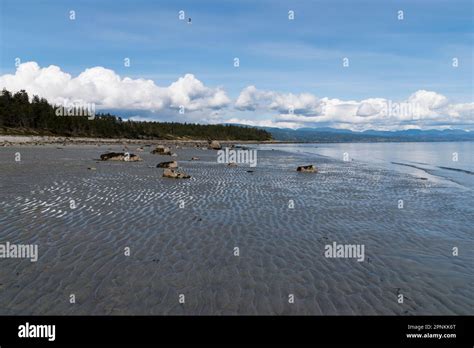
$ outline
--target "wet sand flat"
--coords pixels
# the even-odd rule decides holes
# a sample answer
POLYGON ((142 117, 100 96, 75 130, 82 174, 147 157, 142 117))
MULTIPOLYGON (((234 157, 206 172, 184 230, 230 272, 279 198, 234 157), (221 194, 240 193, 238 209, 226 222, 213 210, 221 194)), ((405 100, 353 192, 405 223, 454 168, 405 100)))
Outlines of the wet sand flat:
POLYGON ((474 314, 473 286, 474 282, 473 191, 382 169, 375 169, 359 163, 338 161, 323 157, 310 161, 319 168, 319 173, 296 173, 296 166, 309 164, 306 156, 275 151, 258 151, 258 166, 240 165, 233 167, 217 163, 216 151, 191 148, 173 149, 178 157, 152 155, 148 146, 143 153, 129 149, 143 158, 142 162, 101 162, 97 160, 102 152, 122 150, 122 145, 26 146, 0 147, 0 243, 38 244, 38 260, 0 258, 0 315, 94 314, 179 315, 241 314, 314 315, 429 315, 474 314), (325 258, 325 246, 334 242, 365 245, 365 259, 362 263, 349 258, 325 258), (175 159, 191 178, 181 180, 162 178, 163 171, 156 163, 175 159), (404 199, 404 209, 398 209, 398 199, 404 199), (185 294, 185 304, 179 303, 179 294, 185 294), (459 256, 453 256, 452 248, 459 247, 459 256), (399 294, 404 295, 404 303, 397 302, 399 294), (70 294, 75 296, 76 303, 70 304, 70 294), (14 162, 17 151, 22 161, 14 162), (128 246, 131 256, 123 255, 128 246), (294 294, 294 304, 287 301, 294 294), (291 199, 295 208, 288 208, 291 199), (190 161, 195 155, 200 161, 190 161))

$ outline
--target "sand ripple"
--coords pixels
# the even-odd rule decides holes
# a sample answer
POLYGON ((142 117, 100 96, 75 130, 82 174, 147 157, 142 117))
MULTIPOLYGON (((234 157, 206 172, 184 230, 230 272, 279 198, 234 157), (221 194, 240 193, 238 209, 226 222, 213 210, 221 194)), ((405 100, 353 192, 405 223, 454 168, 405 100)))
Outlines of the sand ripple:
POLYGON ((474 216, 473 191, 461 191, 393 172, 321 157, 313 161, 321 169, 317 175, 298 173, 293 169, 309 159, 275 151, 259 152, 259 165, 255 168, 217 164, 215 152, 179 149, 178 162, 192 178, 186 181, 161 178, 162 170, 153 167, 162 159, 144 152, 144 163, 94 163, 100 152, 96 147, 72 146, 61 150, 53 148, 21 148, 22 164, 12 162, 14 148, 1 149, 2 176, 0 206, 0 242, 38 243, 40 256, 39 261, 0 259, 0 314, 431 314, 473 314, 473 255, 472 221, 474 216), (366 260, 360 263, 352 259, 329 259, 324 257, 324 245, 334 242, 365 244, 366 260), (460 247, 460 255, 454 258, 450 252, 454 246, 460 247), (178 304, 178 294, 186 294, 186 304, 178 304), (396 303, 399 292, 405 295, 405 304, 396 303), (295 294, 295 304, 288 304, 288 294, 295 294), (71 293, 76 295, 76 305, 68 302, 71 293), (398 199, 404 199, 404 209, 397 209, 398 199), (124 256, 124 247, 131 248, 131 257, 124 256), (235 246, 239 248, 241 256, 233 256, 235 246), (193 156, 199 156, 201 161, 187 161, 193 156), (295 209, 287 207, 291 199, 295 209), (87 170, 92 165, 97 171, 87 170))

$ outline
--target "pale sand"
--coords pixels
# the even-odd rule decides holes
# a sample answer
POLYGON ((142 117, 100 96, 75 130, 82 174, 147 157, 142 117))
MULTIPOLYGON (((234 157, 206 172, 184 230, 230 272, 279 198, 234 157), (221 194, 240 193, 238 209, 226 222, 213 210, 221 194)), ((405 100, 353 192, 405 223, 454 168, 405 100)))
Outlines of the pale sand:
POLYGON ((0 314, 292 314, 315 315, 362 314, 415 315, 474 314, 473 233, 473 191, 454 188, 385 170, 376 170, 360 164, 321 158, 312 161, 320 170, 318 174, 296 173, 296 165, 310 164, 307 158, 275 151, 259 151, 257 168, 245 166, 230 167, 216 163, 216 151, 195 149, 173 149, 179 157, 150 155, 148 146, 143 153, 134 151, 137 146, 129 146, 129 151, 143 156, 144 162, 95 162, 108 149, 121 152, 122 145, 85 146, 71 145, 59 150, 56 145, 37 147, 24 145, 0 148, 0 243, 39 244, 39 260, 0 259, 0 314), (354 259, 329 259, 324 257, 324 245, 334 242, 365 245, 365 262, 358 262, 354 259), (162 178, 162 169, 155 168, 157 162, 174 159, 193 178, 178 180, 162 178), (453 245, 459 247, 460 255, 455 257, 451 254, 453 245), (397 200, 405 200, 405 209, 397 209, 397 200), (403 305, 396 302, 399 292, 405 296, 403 305), (185 305, 178 303, 178 294, 185 294, 185 305), (295 304, 288 304, 288 294, 295 294, 295 304), (15 164, 14 155, 21 152, 22 161, 15 164), (295 201, 295 209, 287 209, 290 198, 295 201), (240 247, 240 257, 232 255, 235 246, 240 247), (76 305, 68 302, 72 292, 76 297, 76 305), (76 200, 77 209, 70 209, 70 199, 76 200), (124 256, 124 249, 131 247, 131 257, 124 256), (194 156, 200 157, 201 161, 188 161, 194 156), (178 208, 182 198, 186 208, 178 208))

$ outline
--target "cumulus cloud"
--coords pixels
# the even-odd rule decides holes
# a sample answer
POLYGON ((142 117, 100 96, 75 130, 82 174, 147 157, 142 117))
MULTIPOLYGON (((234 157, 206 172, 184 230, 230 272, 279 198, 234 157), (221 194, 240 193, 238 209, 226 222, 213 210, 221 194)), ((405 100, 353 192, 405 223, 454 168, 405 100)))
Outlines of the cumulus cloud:
POLYGON ((354 130, 377 129, 388 130, 392 129, 460 127, 474 129, 474 103, 453 103, 445 96, 434 91, 418 90, 403 100, 396 101, 383 98, 370 98, 362 100, 343 100, 335 98, 319 97, 310 93, 293 94, 267 90, 261 90, 252 85, 244 88, 233 102, 221 87, 213 88, 205 85, 192 74, 187 74, 179 78, 168 86, 159 86, 149 79, 135 79, 120 76, 112 70, 101 67, 89 68, 74 77, 53 65, 41 68, 36 62, 28 62, 20 65, 15 73, 0 76, 0 87, 14 92, 24 89, 31 95, 38 95, 55 104, 74 103, 94 103, 98 110, 116 109, 121 110, 120 115, 133 120, 151 120, 155 119, 171 121, 175 120, 208 123, 240 123, 249 125, 291 128, 328 126, 339 128, 349 128, 354 130), (177 112, 182 106, 185 111, 184 115, 177 112), (232 118, 227 117, 231 112, 232 118))
POLYGON ((419 104, 425 108, 433 110, 441 108, 447 105, 448 101, 446 97, 435 92, 423 90, 420 90, 410 95, 407 102, 419 104))
POLYGON ((369 99, 361 101, 356 112, 356 115, 364 117, 365 116, 373 116, 379 113, 384 108, 386 101, 385 99, 377 98, 371 98, 373 99, 369 99))
POLYGON ((272 93, 258 90, 255 86, 248 86, 242 90, 240 94, 235 103, 235 107, 239 110, 250 111, 255 111, 264 100, 267 101, 272 99, 272 93))
POLYGON ((254 86, 248 86, 241 92, 235 103, 235 106, 238 110, 253 111, 267 108, 271 110, 275 110, 281 113, 296 113, 306 115, 313 115, 321 112, 320 103, 317 97, 309 93, 305 93, 297 95, 291 93, 287 94, 279 93, 271 91, 265 91, 259 90, 254 86))
POLYGON ((230 100, 221 88, 211 88, 206 86, 192 74, 187 74, 166 87, 158 86, 151 80, 141 79, 122 78, 112 70, 101 67, 88 68, 76 77, 62 71, 59 67, 52 65, 48 67, 42 68, 35 62, 28 62, 20 65, 15 74, 0 75, 0 88, 5 88, 13 92, 24 89, 31 95, 35 94, 45 98, 50 102, 55 104, 74 103, 95 103, 97 108, 108 109, 142 110, 153 111, 165 111, 171 109, 179 109, 182 105, 186 111, 202 111, 208 109, 217 109, 225 107, 229 104, 230 100))
POLYGON ((406 100, 397 101, 381 98, 371 98, 358 101, 352 100, 342 100, 335 98, 320 98, 308 93, 298 95, 259 90, 254 86, 250 86, 242 90, 236 102, 236 108, 240 110, 248 110, 264 112, 277 112, 272 120, 260 120, 261 123, 270 123, 275 127, 291 124, 291 128, 314 126, 331 126, 339 128, 350 128, 355 130, 376 129, 401 129, 442 127, 470 125, 474 126, 474 103, 466 103, 460 104, 450 103, 447 97, 433 91, 419 90, 408 96, 406 100))

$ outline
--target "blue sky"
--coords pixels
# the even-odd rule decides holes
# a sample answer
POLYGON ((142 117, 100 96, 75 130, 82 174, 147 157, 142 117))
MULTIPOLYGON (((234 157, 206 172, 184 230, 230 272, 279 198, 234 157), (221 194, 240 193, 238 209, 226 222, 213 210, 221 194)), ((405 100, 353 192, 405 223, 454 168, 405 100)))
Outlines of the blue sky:
MULTIPOLYGON (((308 93, 316 97, 358 102, 371 98, 383 98, 401 102, 419 90, 431 91, 443 96, 453 105, 473 103, 473 1, 410 0, 330 1, 287 0, 283 1, 224 1, 78 0, 64 1, 42 0, 1 0, 1 50, 0 75, 15 74, 15 57, 24 62, 36 62, 41 69, 53 65, 74 77, 91 67, 102 67, 112 70, 121 77, 152 79, 157 86, 166 87, 187 74, 191 74, 208 88, 221 88, 231 100, 219 112, 218 120, 225 120, 227 115, 243 120, 269 120, 282 111, 268 100, 286 95, 308 93), (256 107, 235 109, 232 105, 248 85, 266 93, 251 96, 259 100, 256 107), (193 19, 191 26, 178 19, 180 9, 193 19), (288 10, 295 10, 295 20, 288 20, 288 10), (77 12, 74 22, 69 19, 69 10, 77 12), (345 57, 349 58, 349 67, 344 68, 341 61, 345 57), (130 68, 123 65, 125 56, 131 59, 130 68), (237 56, 241 65, 235 69, 232 61, 237 56), (460 65, 454 69, 451 61, 456 56, 460 65), (404 11, 404 20, 397 20, 398 10, 404 11)), ((154 113, 141 107, 137 109, 125 107, 125 113, 157 119, 172 119, 177 115, 164 109, 154 113)), ((314 118, 299 125, 339 125, 329 119, 319 122, 314 118)), ((206 122, 203 109, 200 117, 190 118, 206 122)), ((301 112, 305 116, 316 116, 315 112, 301 112)), ((472 128, 469 124, 460 124, 465 128, 472 128)), ((472 115, 472 111, 467 113, 468 122, 472 115)))

